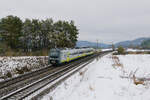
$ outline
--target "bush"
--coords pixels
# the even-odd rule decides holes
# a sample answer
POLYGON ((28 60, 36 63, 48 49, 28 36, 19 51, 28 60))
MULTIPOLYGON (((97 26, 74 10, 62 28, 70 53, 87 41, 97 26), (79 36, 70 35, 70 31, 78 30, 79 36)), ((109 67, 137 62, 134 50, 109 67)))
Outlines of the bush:
POLYGON ((125 54, 125 49, 121 46, 119 46, 117 50, 118 52, 118 54, 125 54))

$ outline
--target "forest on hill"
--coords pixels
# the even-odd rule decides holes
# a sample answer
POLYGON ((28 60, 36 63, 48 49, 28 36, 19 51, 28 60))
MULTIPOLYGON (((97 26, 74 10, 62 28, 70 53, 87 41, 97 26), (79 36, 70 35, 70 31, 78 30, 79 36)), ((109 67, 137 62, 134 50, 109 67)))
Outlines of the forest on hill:
POLYGON ((148 40, 143 41, 141 45, 143 49, 150 49, 150 39, 148 40))

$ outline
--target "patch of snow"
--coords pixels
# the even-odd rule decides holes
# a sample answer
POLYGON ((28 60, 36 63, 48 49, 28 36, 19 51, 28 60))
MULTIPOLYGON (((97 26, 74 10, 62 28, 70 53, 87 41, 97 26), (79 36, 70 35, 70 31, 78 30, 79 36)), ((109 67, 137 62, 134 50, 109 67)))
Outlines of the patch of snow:
POLYGON ((148 54, 142 54, 144 55, 140 54, 140 55, 133 54, 131 55, 123 55, 125 56, 121 55, 117 55, 118 58, 119 56, 120 62, 121 63, 122 63, 124 67, 124 70, 127 72, 132 73, 130 72, 134 72, 136 71, 135 75, 138 77, 142 77, 140 76, 145 77, 149 77, 150 79, 150 69, 149 64, 150 66, 150 60, 149 62, 150 58, 150 55, 148 54))
POLYGON ((111 48, 107 49, 102 49, 102 51, 109 51, 113 49, 111 48))
MULTIPOLYGON (((45 56, 25 56, 21 57, 0 57, 0 77, 6 76, 4 75, 8 72, 12 72, 10 73, 14 76, 12 77, 18 76, 18 74, 16 74, 16 68, 20 68, 19 69, 26 66, 28 68, 31 70, 35 70, 45 66, 46 65, 47 65, 48 60, 47 58, 49 57, 45 56)), ((2 78, 0 81, 3 80, 2 78)))
POLYGON ((136 85, 134 84, 132 79, 128 78, 122 78, 119 76, 128 75, 132 72, 134 72, 138 67, 138 69, 135 74, 137 76, 141 77, 145 77, 145 76, 149 77, 150 73, 150 66, 149 68, 150 63, 149 58, 150 60, 150 55, 117 55, 118 58, 123 67, 122 68, 118 67, 113 67, 114 61, 111 54, 105 56, 98 60, 93 61, 93 62, 77 73, 69 78, 60 85, 54 90, 48 94, 43 97, 43 100, 150 100, 150 91, 149 84, 143 85, 136 85))

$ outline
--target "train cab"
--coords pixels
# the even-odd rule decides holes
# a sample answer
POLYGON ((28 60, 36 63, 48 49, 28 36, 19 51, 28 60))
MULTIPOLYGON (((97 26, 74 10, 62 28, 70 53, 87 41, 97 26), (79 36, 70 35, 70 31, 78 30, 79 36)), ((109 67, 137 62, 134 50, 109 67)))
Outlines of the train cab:
POLYGON ((59 61, 60 57, 60 50, 58 49, 51 49, 49 54, 49 58, 48 63, 51 64, 58 64, 60 60, 59 61))

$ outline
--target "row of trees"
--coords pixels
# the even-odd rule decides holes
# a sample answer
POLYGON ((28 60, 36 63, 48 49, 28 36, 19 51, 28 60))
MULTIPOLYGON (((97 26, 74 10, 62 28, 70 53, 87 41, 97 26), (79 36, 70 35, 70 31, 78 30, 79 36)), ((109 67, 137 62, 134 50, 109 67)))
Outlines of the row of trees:
POLYGON ((3 43, 4 43, 12 49, 22 49, 27 52, 32 51, 57 47, 60 48, 66 47, 71 48, 75 46, 76 44, 77 39, 78 31, 77 27, 75 26, 73 21, 67 22, 69 21, 62 21, 60 20, 56 22, 53 21, 53 19, 40 20, 36 19, 27 19, 24 21, 22 21, 19 17, 10 15, 1 19, 0 20, 0 38, 3 43))

